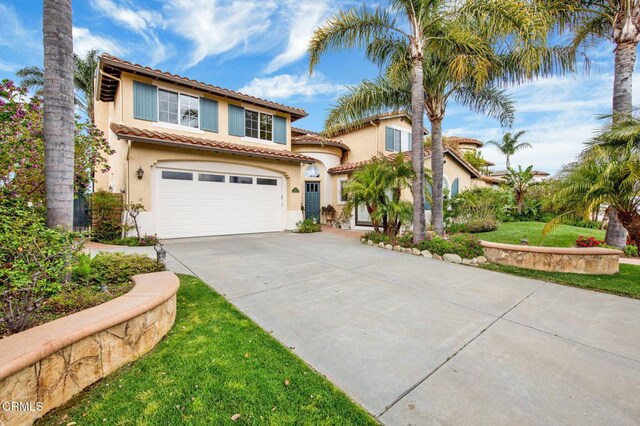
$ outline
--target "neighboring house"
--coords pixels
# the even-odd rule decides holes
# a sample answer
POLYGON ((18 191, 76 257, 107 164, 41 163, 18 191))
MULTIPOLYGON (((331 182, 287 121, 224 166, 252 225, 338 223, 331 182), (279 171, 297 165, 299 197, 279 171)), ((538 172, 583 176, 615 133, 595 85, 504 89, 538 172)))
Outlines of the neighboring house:
MULTIPOLYGON (((533 182, 541 182, 549 178, 550 173, 542 171, 537 170, 533 170, 533 182)), ((506 170, 500 170, 502 171, 491 172, 490 177, 491 177, 501 182, 503 182, 506 175, 510 173, 506 170)))
MULTIPOLYGON (((293 127, 292 123, 308 114, 304 110, 240 93, 128 62, 106 54, 100 57, 96 86, 95 122, 117 152, 109 158, 110 169, 107 173, 95 172, 96 188, 123 193, 127 202, 141 202, 146 210, 138 217, 142 232, 170 238, 280 231, 294 228, 303 217, 320 219, 321 207, 331 204, 339 210, 346 203, 341 188, 352 172, 378 153, 389 155, 402 151, 410 151, 411 130, 410 117, 403 113, 379 115, 349 128, 345 128, 326 138, 315 132, 293 127)), ((480 173, 466 160, 459 149, 482 145, 477 141, 465 145, 447 146, 445 153, 445 189, 452 195, 468 187, 485 184, 480 173)), ((370 223, 366 210, 359 208, 352 218, 352 226, 366 226, 370 223)), ((430 168, 430 153, 427 148, 425 165, 430 168)))

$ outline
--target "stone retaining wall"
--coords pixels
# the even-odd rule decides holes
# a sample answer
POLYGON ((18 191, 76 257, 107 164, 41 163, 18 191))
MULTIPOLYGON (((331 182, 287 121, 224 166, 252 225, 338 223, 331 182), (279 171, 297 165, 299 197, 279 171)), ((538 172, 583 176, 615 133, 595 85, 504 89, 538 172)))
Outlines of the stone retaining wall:
POLYGON ((164 337, 174 324, 176 313, 176 295, 179 285, 179 279, 170 271, 133 276, 134 288, 127 294, 100 305, 36 327, 0 340, 0 425, 20 425, 31 424, 47 412, 63 404, 88 386, 148 352, 164 337))
POLYGON ((595 274, 610 275, 619 272, 619 258, 623 251, 601 248, 566 248, 530 246, 505 244, 481 241, 486 257, 490 262, 530 269, 554 272, 563 272, 585 274, 595 274))

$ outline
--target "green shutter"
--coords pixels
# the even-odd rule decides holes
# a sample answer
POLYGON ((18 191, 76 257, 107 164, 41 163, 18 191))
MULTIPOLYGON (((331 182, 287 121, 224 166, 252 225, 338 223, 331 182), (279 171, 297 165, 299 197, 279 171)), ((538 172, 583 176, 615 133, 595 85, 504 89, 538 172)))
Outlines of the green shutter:
POLYGON ((394 133, 393 129, 389 127, 385 127, 385 149, 388 151, 394 151, 394 133))
POLYGON ((275 143, 282 144, 287 144, 286 131, 286 118, 278 116, 273 116, 273 139, 275 143))
POLYGON ((425 190, 426 188, 425 195, 425 210, 431 210, 431 205, 427 199, 426 195, 427 191, 431 197, 433 194, 432 187, 430 183, 425 181, 425 190))
POLYGON ((200 100, 200 126, 201 130, 209 131, 214 132, 218 132, 218 103, 217 101, 201 97, 200 100))
POLYGON ((157 90, 156 86, 134 81, 133 93, 134 95, 134 118, 149 121, 157 121, 157 90))
POLYGON ((455 196, 458 194, 459 190, 459 180, 457 177, 456 180, 455 178, 451 187, 451 191, 450 193, 451 197, 455 196))
POLYGON ((229 104, 228 107, 228 131, 229 135, 236 136, 245 137, 245 108, 229 104))

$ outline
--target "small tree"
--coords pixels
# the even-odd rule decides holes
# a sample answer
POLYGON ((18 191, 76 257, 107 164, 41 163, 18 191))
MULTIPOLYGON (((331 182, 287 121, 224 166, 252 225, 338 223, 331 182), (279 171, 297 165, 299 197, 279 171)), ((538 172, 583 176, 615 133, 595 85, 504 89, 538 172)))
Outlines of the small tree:
POLYGON ((505 177, 506 185, 512 189, 514 193, 516 205, 517 214, 522 216, 524 208, 527 193, 531 186, 535 184, 533 180, 534 176, 532 169, 532 165, 523 170, 519 164, 517 171, 511 168, 508 169, 508 173, 505 177))
POLYGON ((0 215, 0 300, 4 321, 11 332, 18 332, 26 329, 33 314, 49 296, 59 292, 70 270, 70 261, 82 242, 67 231, 46 228, 42 210, 5 190, 1 192, 0 215))
POLYGON ((403 154, 399 154, 393 160, 381 155, 377 157, 373 157, 370 162, 354 173, 350 180, 345 184, 344 189, 348 200, 346 208, 350 209, 358 205, 365 205, 371 218, 372 224, 376 232, 383 232, 387 235, 394 236, 399 232, 402 225, 408 223, 412 217, 412 204, 401 200, 403 190, 409 188, 414 174, 411 163, 407 162, 403 154))
POLYGON ((127 216, 126 225, 125 232, 127 228, 132 226, 136 231, 137 237, 140 241, 141 237, 137 220, 138 217, 141 212, 145 211, 143 204, 139 203, 131 202, 126 206, 126 212, 127 216), (131 221, 132 225, 129 224, 129 221, 131 221))
POLYGON ((502 153, 506 158, 506 168, 510 170, 510 157, 521 150, 527 148, 532 148, 531 144, 527 142, 519 142, 519 138, 524 135, 525 131, 519 131, 513 134, 509 132, 504 134, 501 141, 490 140, 485 144, 495 146, 501 154, 502 153))

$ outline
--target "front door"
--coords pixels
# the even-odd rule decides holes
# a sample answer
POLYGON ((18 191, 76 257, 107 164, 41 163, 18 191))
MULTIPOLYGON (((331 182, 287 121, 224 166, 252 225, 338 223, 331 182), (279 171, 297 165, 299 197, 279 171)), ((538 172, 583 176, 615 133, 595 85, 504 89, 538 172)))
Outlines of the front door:
POLYGON ((315 218, 318 223, 320 222, 320 190, 319 192, 320 182, 305 182, 305 219, 315 218))

